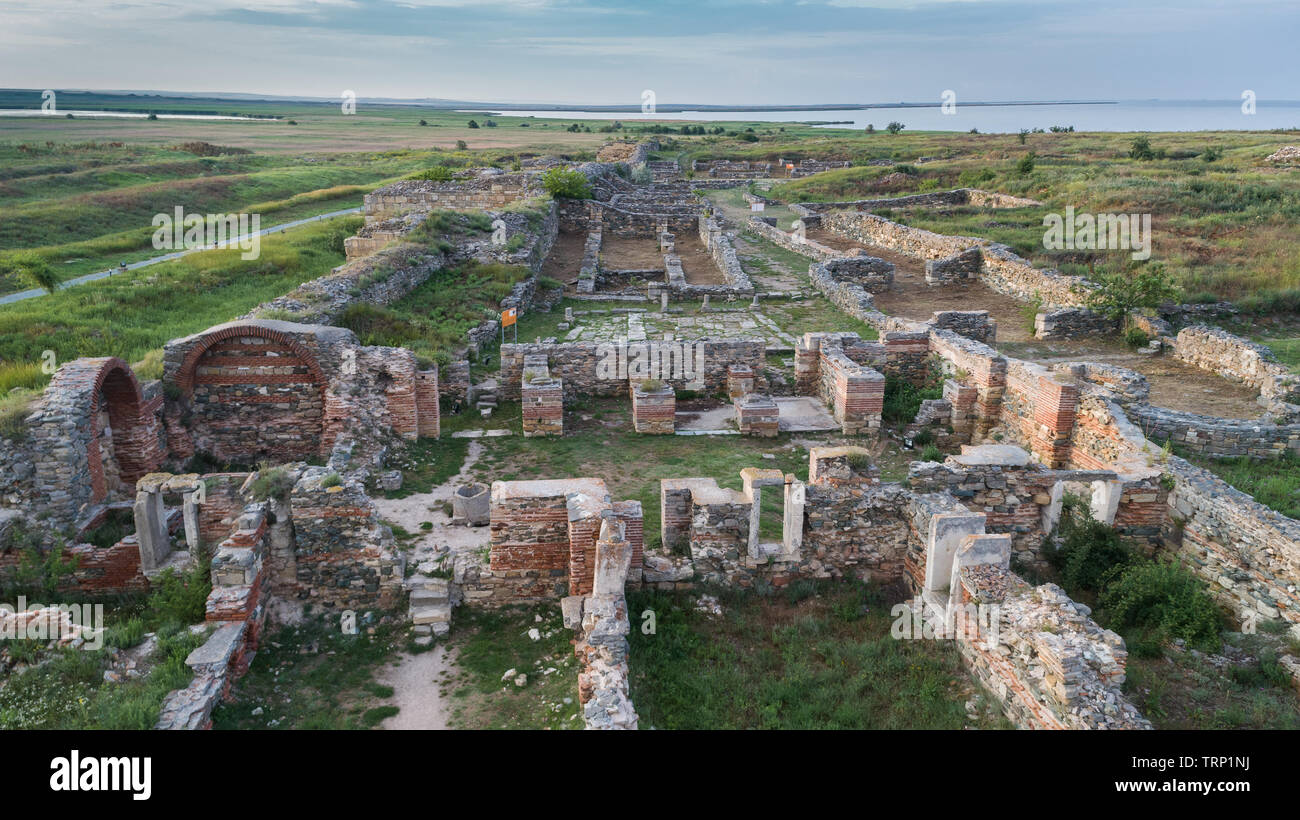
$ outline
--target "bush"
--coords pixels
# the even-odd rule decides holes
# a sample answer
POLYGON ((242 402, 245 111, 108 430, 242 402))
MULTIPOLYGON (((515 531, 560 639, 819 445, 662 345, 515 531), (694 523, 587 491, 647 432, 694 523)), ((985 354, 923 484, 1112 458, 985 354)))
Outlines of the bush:
POLYGON ((1123 270, 1110 273, 1097 272, 1091 277, 1098 287, 1081 292, 1089 309, 1116 321, 1125 318, 1130 311, 1137 308, 1154 308, 1163 302, 1172 300, 1177 292, 1163 266, 1158 263, 1141 267, 1138 272, 1123 270))
POLYGON ((906 127, 902 122, 892 121, 886 126, 886 131, 891 134, 898 134, 906 127))
POLYGON ((1019 176, 1027 176, 1033 172, 1035 166, 1036 154, 1032 150, 1019 160, 1016 166, 1016 171, 1019 176))
POLYGON ((259 472, 250 487, 250 491, 254 500, 259 501, 264 501, 272 497, 282 497, 289 493, 294 484, 293 477, 285 467, 268 467, 264 465, 259 465, 259 472))
POLYGON ((1132 348, 1138 348, 1146 346, 1149 342, 1150 338, 1147 333, 1138 327, 1131 325, 1125 331, 1124 336, 1124 340, 1127 345, 1132 348))
POLYGON ((160 623, 192 624, 202 622, 206 615, 206 601, 211 591, 210 570, 210 560, 204 559, 187 571, 178 573, 170 567, 164 570, 155 578, 147 607, 148 613, 160 623))
POLYGON ((942 398, 942 387, 930 386, 919 389, 900 377, 887 373, 882 416, 883 421, 896 424, 906 424, 914 420, 923 400, 942 398))
POLYGON ((1094 519, 1084 500, 1068 497, 1063 505, 1058 531, 1062 539, 1058 549, 1044 549, 1046 561, 1058 572, 1062 586, 1072 595, 1079 591, 1096 592, 1102 587, 1104 577, 1112 568, 1128 566, 1139 557, 1121 538, 1115 528, 1094 519))
POLYGON ((445 182, 453 180, 453 173, 449 167, 439 165, 428 168, 407 177, 407 179, 445 182))
POLYGON ((576 170, 564 168, 553 168, 545 173, 542 177, 542 184, 546 191, 554 198, 587 199, 592 198, 592 192, 587 178, 576 170))
POLYGON ((1145 161, 1154 159, 1156 155, 1152 148, 1148 137, 1144 136, 1139 136, 1133 140, 1129 153, 1129 157, 1136 160, 1141 160, 1145 161))
POLYGON ((923 450, 921 454, 921 460, 928 462, 942 462, 944 459, 944 454, 935 445, 928 445, 923 450))
POLYGON ((1217 651, 1221 644, 1219 633, 1223 625, 1222 615, 1212 598, 1206 592, 1204 583, 1181 565, 1171 560, 1144 562, 1116 568, 1109 573, 1097 602, 1105 611, 1110 627, 1117 630, 1137 629, 1153 640, 1183 639, 1193 646, 1208 651, 1217 651))

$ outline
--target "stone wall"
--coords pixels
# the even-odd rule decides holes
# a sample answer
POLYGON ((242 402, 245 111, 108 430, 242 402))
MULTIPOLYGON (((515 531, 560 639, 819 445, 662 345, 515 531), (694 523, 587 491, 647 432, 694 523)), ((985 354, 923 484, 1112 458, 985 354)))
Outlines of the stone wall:
POLYGON ((1100 627, 1090 617, 1091 609, 1072 600, 1054 583, 1033 588, 1000 565, 977 565, 962 570, 958 575, 963 606, 985 606, 996 622, 984 623, 979 617, 963 619, 963 627, 956 630, 957 643, 964 662, 999 703, 1008 719, 1020 729, 1149 729, 1153 728, 1121 691, 1126 675, 1127 651, 1121 636, 1100 627))
POLYGON ((633 428, 636 432, 647 434, 672 434, 675 429, 675 392, 671 385, 663 384, 657 389, 648 389, 645 382, 633 382, 630 388, 632 407, 633 428))
MULTIPOLYGON (((1246 340, 1220 329, 1202 325, 1192 325, 1179 331, 1172 344, 1174 356, 1199 368, 1216 373, 1224 378, 1259 390, 1264 404, 1300 403, 1300 376, 1295 375, 1284 365, 1278 362, 1267 347, 1246 340)), ((1280 414, 1300 413, 1300 408, 1278 408, 1280 414)))
POLYGON ((1170 516, 1166 540, 1172 550, 1209 583, 1212 592, 1241 618, 1282 619, 1292 624, 1300 623, 1300 522, 1270 510, 1209 472, 1173 456, 1164 467, 1174 479, 1174 488, 1168 498, 1170 516))
POLYGON ((538 171, 511 173, 487 173, 472 179, 439 182, 426 180, 402 180, 372 191, 364 197, 363 211, 368 221, 386 219, 406 213, 441 209, 462 210, 490 210, 500 208, 519 200, 544 195, 538 171))
POLYGON ((380 522, 377 509, 358 480, 321 467, 306 467, 294 487, 288 500, 293 524, 295 577, 291 584, 277 585, 276 594, 299 598, 327 611, 391 609, 396 606, 402 594, 405 557, 394 545, 391 530, 380 522))
POLYGON ((842 210, 868 211, 886 209, 949 207, 966 205, 990 208, 1015 208, 1042 205, 1039 201, 975 189, 954 189, 954 190, 897 197, 838 202, 816 202, 798 203, 797 207, 812 213, 842 210))
POLYGON ((637 717, 628 693, 628 643, 626 637, 630 630, 625 591, 631 563, 632 546, 626 538, 621 524, 610 515, 602 518, 594 550, 593 586, 589 594, 567 598, 564 605, 566 625, 572 626, 577 633, 575 652, 581 668, 578 677, 578 692, 585 728, 595 730, 631 730, 637 728, 637 717))
POLYGON ((229 696, 233 684, 246 672, 259 645, 266 618, 270 576, 268 569, 268 515, 264 504, 254 502, 242 510, 228 536, 218 546, 213 557, 211 573, 212 589, 207 600, 205 622, 214 629, 205 643, 190 654, 185 661, 195 675, 188 686, 170 693, 164 699, 156 728, 171 730, 211 729, 211 713, 218 703, 229 696))
POLYGON ((673 343, 633 342, 623 345, 621 354, 617 343, 605 345, 594 342, 571 342, 551 344, 506 344, 501 347, 498 380, 502 398, 507 401, 519 399, 526 357, 541 356, 548 362, 550 375, 562 380, 567 400, 582 396, 613 396, 625 394, 627 387, 629 365, 640 358, 660 360, 655 350, 680 350, 681 345, 691 346, 702 363, 693 361, 694 378, 664 379, 676 389, 702 389, 707 392, 720 392, 726 389, 727 368, 740 363, 759 371, 765 364, 765 342, 759 339, 700 340, 683 340, 673 343), (703 388, 694 382, 703 381, 703 388))
POLYGON ((3 505, 57 528, 69 528, 91 515, 96 504, 132 498, 135 481, 158 467, 164 456, 166 443, 158 417, 163 400, 157 384, 142 388, 129 366, 119 358, 103 357, 72 360, 59 368, 26 419, 26 436, 7 457, 9 465, 4 477, 3 505))

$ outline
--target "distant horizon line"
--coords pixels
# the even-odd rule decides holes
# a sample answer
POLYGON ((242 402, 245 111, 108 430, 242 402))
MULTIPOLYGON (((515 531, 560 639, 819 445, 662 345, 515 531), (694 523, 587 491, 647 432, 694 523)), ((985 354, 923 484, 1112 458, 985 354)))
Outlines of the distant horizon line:
MULTIPOLYGON (((357 95, 355 100, 372 104, 403 106, 421 106, 450 109, 506 109, 617 113, 647 113, 637 104, 565 103, 518 101, 463 100, 432 97, 365 97, 357 95)), ((654 106, 654 113, 727 112, 819 111, 924 108, 942 107, 943 100, 857 103, 779 104, 659 103, 654 106)), ((342 96, 264 94, 245 92, 193 92, 138 89, 110 89, 64 88, 55 93, 215 100, 249 102, 335 103, 342 96)), ((959 102, 964 106, 996 107, 1001 106, 1103 105, 1117 105, 1123 103, 1238 103, 1240 98, 1152 98, 1124 99, 979 100, 959 102)), ((42 89, 0 88, 0 93, 29 92, 39 96, 42 89)), ((1259 100, 1272 103, 1300 103, 1295 100, 1259 100)))

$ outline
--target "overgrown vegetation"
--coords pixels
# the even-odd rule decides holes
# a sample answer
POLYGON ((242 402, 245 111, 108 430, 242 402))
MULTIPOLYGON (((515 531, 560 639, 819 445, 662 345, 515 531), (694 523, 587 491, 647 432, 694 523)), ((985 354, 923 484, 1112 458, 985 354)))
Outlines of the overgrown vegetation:
POLYGON ((942 385, 933 379, 920 389, 905 379, 893 374, 886 374, 884 399, 881 417, 883 422, 893 424, 907 424, 912 422, 919 411, 923 401, 942 398, 942 385))
POLYGON ((396 709, 380 702, 393 695, 392 689, 373 685, 374 674, 397 653, 408 628, 391 624, 375 624, 373 634, 365 627, 356 634, 344 634, 333 617, 309 615, 302 625, 285 627, 265 635, 253 664, 235 688, 233 700, 219 705, 213 712, 214 729, 371 729, 396 709))
POLYGON ((508 607, 496 611, 465 607, 459 610, 450 645, 455 652, 456 665, 451 677, 441 684, 444 697, 451 707, 450 723, 457 729, 582 729, 576 690, 577 666, 571 643, 572 631, 564 627, 557 607, 550 603, 531 606, 508 607), (525 676, 519 686, 515 682, 519 675, 525 676), (537 641, 528 633, 536 628, 537 641))
POLYGON ((486 320, 496 317, 500 303, 510 292, 513 285, 528 276, 527 268, 497 264, 472 263, 455 268, 439 271, 402 299, 386 307, 363 302, 353 303, 338 316, 336 324, 354 331, 363 344, 410 348, 426 367, 429 363, 447 364, 452 352, 464 346, 466 332, 486 320))
POLYGON ((1220 458, 1209 457, 1187 451, 1180 447, 1174 447, 1175 453, 1189 461, 1210 471, 1235 488, 1251 496, 1260 503, 1290 518, 1300 520, 1300 457, 1289 451, 1280 456, 1270 459, 1258 459, 1247 456, 1220 458))
POLYGON ((712 617, 695 607, 700 591, 674 594, 641 590, 628 595, 631 617, 630 690, 643 728, 678 729, 956 729, 972 726, 989 728, 1005 726, 1002 720, 985 712, 977 721, 968 717, 965 704, 976 692, 951 641, 898 640, 890 636, 891 605, 905 595, 855 581, 822 585, 800 580, 783 589, 708 590, 719 598, 724 614, 712 617), (639 614, 653 612, 654 632, 645 634, 639 614))

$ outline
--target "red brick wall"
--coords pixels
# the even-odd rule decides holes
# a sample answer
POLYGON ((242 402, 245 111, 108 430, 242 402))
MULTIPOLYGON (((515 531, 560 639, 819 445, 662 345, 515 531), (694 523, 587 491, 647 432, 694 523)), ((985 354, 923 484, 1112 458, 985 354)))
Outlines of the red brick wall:
POLYGON ((439 373, 436 368, 428 371, 417 371, 415 375, 415 398, 419 437, 438 438, 440 434, 439 373))
POLYGON ((568 569, 570 560, 570 546, 567 505, 564 496, 552 498, 529 497, 493 505, 490 524, 490 570, 535 570, 568 569))

